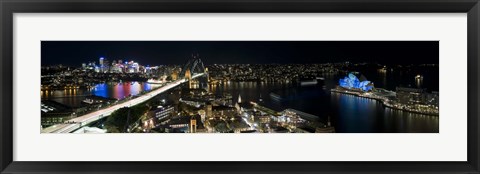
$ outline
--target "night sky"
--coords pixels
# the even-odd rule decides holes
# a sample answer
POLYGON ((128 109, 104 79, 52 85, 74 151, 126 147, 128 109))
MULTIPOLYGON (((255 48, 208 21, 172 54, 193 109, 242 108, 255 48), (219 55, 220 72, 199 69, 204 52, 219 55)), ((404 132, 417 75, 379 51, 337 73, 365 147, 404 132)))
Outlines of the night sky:
POLYGON ((108 60, 136 61, 143 65, 163 65, 182 64, 186 63, 193 53, 198 53, 205 64, 267 64, 277 63, 281 64, 294 63, 304 64, 338 62, 350 61, 356 63, 362 62, 388 64, 439 64, 439 41, 433 41, 41 41, 41 60, 42 66, 60 64, 78 67, 83 63, 94 61, 98 64, 99 57, 104 57, 108 60))

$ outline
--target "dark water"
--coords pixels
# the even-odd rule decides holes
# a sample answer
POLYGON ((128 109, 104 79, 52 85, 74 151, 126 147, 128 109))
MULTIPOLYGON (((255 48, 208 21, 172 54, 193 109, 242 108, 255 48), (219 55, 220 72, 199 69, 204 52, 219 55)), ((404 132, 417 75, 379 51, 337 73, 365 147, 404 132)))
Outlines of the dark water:
POLYGON ((49 90, 41 91, 41 98, 53 100, 66 105, 74 107, 80 107, 81 103, 87 96, 94 95, 103 97, 108 98, 122 99, 131 95, 137 95, 143 91, 149 91, 160 85, 155 84, 151 84, 142 82, 125 82, 123 83, 107 83, 97 84, 94 88, 90 90, 86 89, 76 89, 54 90, 49 90))
MULTIPOLYGON (((216 85, 211 85, 209 89, 213 92, 218 94, 225 93, 231 93, 235 102, 241 94, 242 101, 254 101, 273 109, 279 111, 289 108, 295 109, 319 116, 320 119, 325 122, 330 118, 333 126, 335 126, 336 132, 343 133, 407 133, 411 132, 434 133, 439 132, 439 117, 412 113, 385 108, 381 103, 375 100, 358 97, 344 94, 330 93, 329 90, 337 84, 337 80, 343 75, 324 75, 325 79, 325 86, 301 86, 297 84, 287 83, 269 83, 247 82, 233 82, 216 85)), ((376 86, 392 90, 397 86, 408 86, 408 84, 415 85, 414 75, 410 75, 411 79, 399 80, 392 82, 386 80, 383 84, 376 83, 376 86)), ((433 87, 421 86, 428 89, 438 90, 438 78, 437 85, 429 83, 433 87)), ((382 78, 381 74, 376 76, 376 78, 382 78)), ((393 78, 388 76, 384 78, 393 78)), ((425 77, 424 80, 428 81, 425 77)))

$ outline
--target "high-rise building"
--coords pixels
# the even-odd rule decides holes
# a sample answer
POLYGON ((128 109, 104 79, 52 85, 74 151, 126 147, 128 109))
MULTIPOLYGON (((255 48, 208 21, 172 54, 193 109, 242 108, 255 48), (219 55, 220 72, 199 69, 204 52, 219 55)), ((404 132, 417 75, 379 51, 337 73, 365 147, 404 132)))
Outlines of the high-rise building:
POLYGON ((100 68, 99 66, 99 72, 102 72, 103 74, 104 70, 104 57, 100 57, 99 60, 99 64, 100 68))

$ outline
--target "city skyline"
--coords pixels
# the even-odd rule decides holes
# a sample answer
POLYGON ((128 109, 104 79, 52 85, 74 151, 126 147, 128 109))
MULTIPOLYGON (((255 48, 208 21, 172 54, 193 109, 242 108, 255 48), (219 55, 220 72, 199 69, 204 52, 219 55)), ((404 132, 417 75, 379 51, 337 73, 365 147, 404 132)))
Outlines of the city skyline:
POLYGON ((94 61, 98 62, 98 58, 103 57, 107 60, 112 61, 116 60, 129 61, 133 60, 150 66, 161 65, 184 64, 192 54, 198 53, 206 65, 217 64, 305 64, 330 63, 350 61, 356 63, 364 62, 391 65, 420 64, 439 64, 438 53, 438 41, 42 41, 42 66, 46 66, 62 64, 68 66, 79 67, 83 63, 94 61))

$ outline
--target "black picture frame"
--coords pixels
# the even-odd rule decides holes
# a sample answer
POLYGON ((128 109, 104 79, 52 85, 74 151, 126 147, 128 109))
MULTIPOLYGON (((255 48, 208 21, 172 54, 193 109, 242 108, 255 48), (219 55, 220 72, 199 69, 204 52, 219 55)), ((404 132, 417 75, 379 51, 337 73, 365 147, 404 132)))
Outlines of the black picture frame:
POLYGON ((478 109, 479 89, 479 30, 480 5, 478 0, 243 0, 100 0, 0 0, 1 22, 1 42, 0 111, 1 115, 0 126, 0 169, 1 173, 357 173, 387 172, 396 173, 479 173, 479 113, 478 109), (454 13, 468 13, 468 132, 468 161, 464 162, 336 162, 261 162, 257 161, 247 162, 125 162, 27 162, 13 161, 13 104, 14 99, 12 95, 13 91, 13 13, 48 13, 64 12, 93 13, 110 13, 123 12, 134 13, 138 12, 147 13, 181 13, 185 12, 200 13, 238 12, 243 13, 277 13, 281 12, 292 13, 320 13, 331 12, 335 13, 370 12, 377 13, 408 12, 431 13, 441 12, 454 13))

